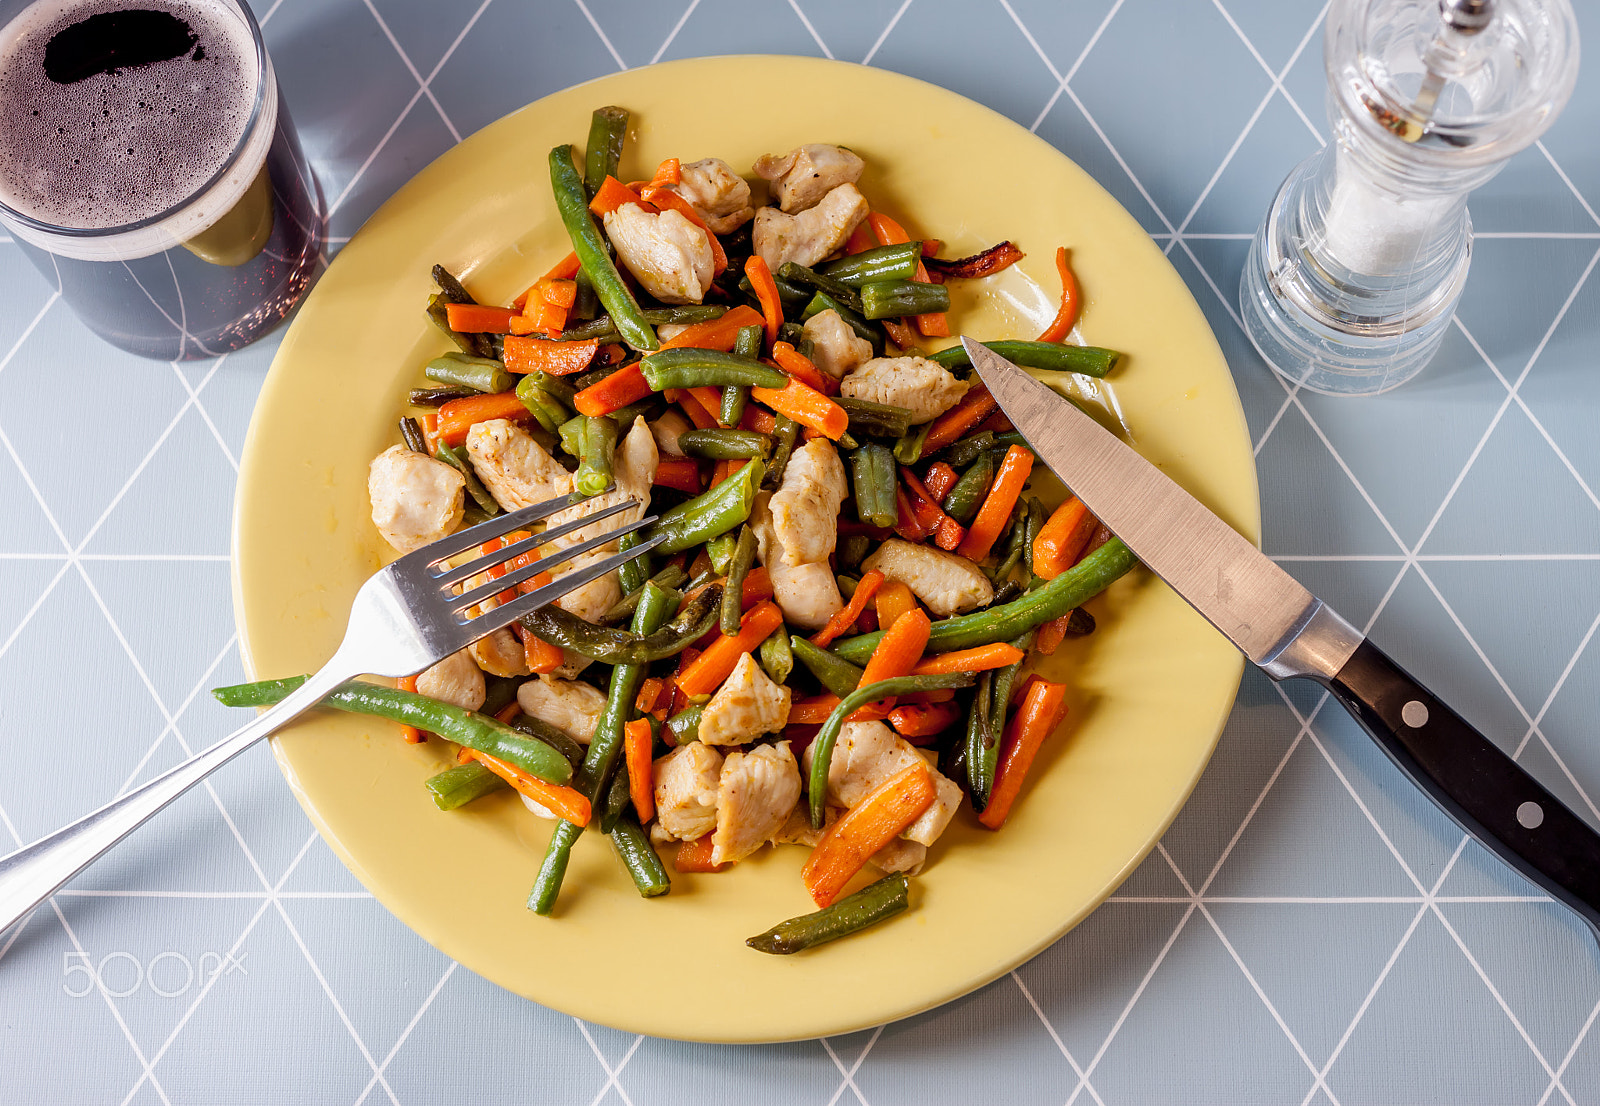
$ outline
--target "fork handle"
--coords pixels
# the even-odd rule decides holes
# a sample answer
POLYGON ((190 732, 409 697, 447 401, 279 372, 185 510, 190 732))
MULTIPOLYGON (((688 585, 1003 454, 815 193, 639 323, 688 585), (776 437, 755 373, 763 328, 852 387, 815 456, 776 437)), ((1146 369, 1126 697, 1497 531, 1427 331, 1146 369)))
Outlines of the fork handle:
POLYGON ((357 673, 344 671, 344 665, 329 663, 285 699, 227 737, 138 788, 0 860, 0 933, 11 927, 65 883, 174 800, 263 737, 284 726, 357 673))

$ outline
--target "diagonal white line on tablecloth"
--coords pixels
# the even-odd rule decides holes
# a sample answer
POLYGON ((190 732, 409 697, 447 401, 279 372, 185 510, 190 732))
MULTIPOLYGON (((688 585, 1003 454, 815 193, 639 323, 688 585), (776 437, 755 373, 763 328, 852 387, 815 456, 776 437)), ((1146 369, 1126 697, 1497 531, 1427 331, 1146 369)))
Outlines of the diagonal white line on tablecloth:
POLYGON ((461 135, 410 58, 371 0, 362 0, 365 6, 404 65, 413 77, 445 126, 452 136, 453 140, 458 143, 462 140, 461 135))
MULTIPOLYGON (((217 668, 230 656, 238 639, 236 630, 215 657, 174 713, 174 717, 183 716, 200 692, 210 681, 217 668)), ((173 730, 169 723, 154 740, 136 765, 116 791, 115 796, 120 797, 125 794, 142 772, 152 756, 173 730)))
POLYGON ((610 54, 620 70, 624 71, 629 68, 588 7, 584 0, 574 0, 575 4, 588 22, 594 32, 610 54))
POLYGON ((1331 5, 1331 0, 1326 0, 1301 40, 1289 61, 1281 71, 1275 72, 1240 26, 1219 0, 1212 0, 1213 4, 1273 83, 1273 90, 1281 93, 1286 101, 1302 121, 1321 147, 1327 144, 1316 126, 1283 84, 1283 80, 1324 20, 1331 5))
POLYGON ((282 5, 285 0, 274 0, 267 12, 258 20, 258 27, 264 27, 267 23, 282 5))
POLYGON ((12 928, 9 936, 3 945, 0 945, 0 962, 4 959, 28 925, 38 912, 37 907, 23 916, 12 928))
POLYGON ((1104 1101, 1086 1075, 1083 1069, 1077 1062, 1036 999, 1016 970, 1012 970, 1009 975, 1077 1077, 1084 1081, 1085 1087, 1090 1095, 1099 1106, 1105 1106, 1104 1101))
POLYGON ((902 2, 862 59, 861 64, 868 65, 911 5, 914 0, 902 0, 902 2))
POLYGON ((0 658, 4 657, 8 650, 21 634, 72 566, 68 562, 63 564, 39 595, 7 638, 0 645, 0 658))
POLYGON ((1514 760, 1520 756, 1528 741, 1533 735, 1593 638, 1600 627, 1600 613, 1591 624, 1561 673, 1538 713, 1534 717, 1528 730, 1520 741, 1512 755, 1514 760))
POLYGON ((61 297, 60 290, 55 290, 49 296, 0 361, 0 372, 8 366, 51 308, 61 297))
POLYGON ((1573 1042, 1556 1068, 1556 1077, 1547 1087, 1536 1106, 1544 1106, 1552 1093, 1556 1090, 1559 1078, 1563 1075, 1600 1014, 1600 1002, 1597 1002, 1581 1027, 1573 1042))
POLYGON ((1065 73, 1059 73, 1032 33, 1007 2, 1004 6, 1016 25, 1055 78, 1058 85, 1029 128, 1030 132, 1035 131, 1058 101, 1068 82, 1072 80, 1123 5, 1124 0, 1115 0, 1065 73))
MULTIPOLYGON (((621 1073, 633 1056, 644 1039, 643 1035, 637 1035, 614 1069, 602 1063, 607 1073, 606 1081, 591 1101, 591 1106, 599 1106, 609 1089, 615 1088, 621 1098, 631 1106, 631 1101, 626 1091, 621 1085, 619 1079, 621 1073)), ((591 1037, 590 1044, 598 1051, 597 1044, 591 1037)), ((587 1028, 584 1035, 589 1036, 587 1028)))
POLYGON ((659 61, 698 6, 701 0, 690 0, 684 11, 650 59, 650 64, 654 64, 659 61))
POLYGON ((207 899, 213 900, 278 898, 288 900, 298 899, 333 900, 341 899, 364 900, 374 898, 369 892, 280 891, 198 891, 131 889, 77 889, 65 888, 54 893, 59 897, 102 898, 147 898, 151 899, 172 898, 207 899))
MULTIPOLYGON (((458 962, 452 960, 428 995, 404 1028, 379 1066, 379 1072, 385 1072, 414 1029, 458 967, 458 962)), ((355 1101, 354 1106, 363 1106, 372 1090, 377 1084, 377 1073, 369 1081, 355 1101)))
MULTIPOLYGON (((1132 896, 1112 895, 1106 901, 1134 904, 1183 904, 1195 901, 1206 904, 1274 905, 1351 905, 1404 904, 1423 905, 1430 900, 1424 895, 1324 896, 1238 896, 1202 895, 1132 896)), ((1444 903, 1502 904, 1517 903, 1551 903, 1553 898, 1543 895, 1512 896, 1459 895, 1451 896, 1436 895, 1432 901, 1444 903)))
POLYGON ((1123 1008, 1094 1055, 1086 1066, 1073 1091, 1066 1101, 1065 1106, 1072 1106, 1086 1087, 1095 1070, 1136 1004, 1147 988, 1150 981, 1174 945, 1196 908, 1192 903, 1185 911, 1123 1008))
POLYGON ((1596 224, 1600 226, 1600 217, 1555 158, 1540 138, 1535 144, 1536 147, 1559 177, 1572 195, 1596 224))
POLYGON ((1222 929, 1190 883, 1179 869, 1164 844, 1158 842, 1157 849, 1189 896, 1189 900, 1205 919, 1253 991, 1313 1076, 1316 1084, 1336 1106, 1340 1105, 1338 1099, 1323 1081, 1318 1069, 1222 929))
MULTIPOLYGON (((574 1016, 573 1021, 586 1041, 605 1074, 605 1080, 591 1101, 591 1106, 597 1106, 609 1088, 615 1087, 627 1106, 634 1106, 624 1089, 616 1081, 616 1073, 606 1059, 603 1052, 584 1021, 574 1016)), ((628 1056, 632 1055, 631 1048, 628 1056)))
POLYGON ((818 1038, 818 1041, 828 1053, 844 1077, 842 1081, 828 1102, 827 1106, 836 1106, 846 1088, 851 1089, 862 1106, 868 1106, 865 1098, 859 1087, 854 1081, 854 1077, 881 1036, 884 1029, 882 1024, 873 1029, 872 1034, 852 1065, 846 1070, 835 1050, 826 1038, 818 1038))
POLYGON ((431 82, 448 62, 458 47, 493 0, 483 0, 478 7, 412 96, 369 155, 327 209, 323 222, 328 222, 344 202, 399 128, 416 104, 431 87, 431 82))
POLYGON ((826 58, 835 60, 833 53, 817 31, 796 0, 788 0, 789 5, 826 58))
POLYGON ((207 375, 198 387, 190 385, 176 362, 172 362, 171 367, 180 384, 184 388, 224 456, 236 474, 239 468, 238 461, 228 444, 213 420, 209 411, 199 398, 199 393, 215 374, 215 366, 207 375))

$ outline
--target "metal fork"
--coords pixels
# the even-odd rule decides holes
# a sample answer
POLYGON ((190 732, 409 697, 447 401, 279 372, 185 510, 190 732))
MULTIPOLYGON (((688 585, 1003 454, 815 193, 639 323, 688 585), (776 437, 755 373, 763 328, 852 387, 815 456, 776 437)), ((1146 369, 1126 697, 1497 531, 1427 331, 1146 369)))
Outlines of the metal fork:
POLYGON ((356 594, 344 639, 330 660, 284 700, 222 740, 124 796, 0 860, 0 933, 7 929, 83 869, 175 799, 263 737, 277 731, 347 681, 364 673, 395 677, 413 674, 646 552, 665 539, 663 534, 570 573, 492 609, 469 617, 468 610, 548 569, 657 521, 653 515, 572 545, 458 594, 455 587, 542 545, 641 504, 631 498, 509 545, 454 568, 445 567, 447 560, 589 498, 575 494, 496 517, 402 556, 369 579, 356 594))

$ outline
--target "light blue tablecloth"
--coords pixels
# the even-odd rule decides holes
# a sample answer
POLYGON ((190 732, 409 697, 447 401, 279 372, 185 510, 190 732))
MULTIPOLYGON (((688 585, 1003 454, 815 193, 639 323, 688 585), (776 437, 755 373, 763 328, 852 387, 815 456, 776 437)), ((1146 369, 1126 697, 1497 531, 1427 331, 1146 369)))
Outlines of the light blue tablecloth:
MULTIPOLYGON (((1600 955, 1584 927, 1463 837, 1315 689, 1280 689, 1250 674, 1211 768, 1160 847, 1107 905, 1038 959, 981 991, 925 1016, 847 1037, 774 1047, 723 1048, 638 1039, 537 1008, 456 967, 375 904, 314 834, 262 748, 188 797, 0 942, 0 1103, 872 1103, 1590 1103, 1600 1102, 1600 955)), ((869 62, 949 86, 1037 130, 1113 191, 1167 251, 1206 312, 1231 362, 1259 457, 1267 551, 1373 636, 1592 820, 1600 784, 1600 564, 1599 218, 1600 82, 1590 70, 1556 127, 1473 199, 1477 253, 1457 325, 1425 375, 1392 395, 1354 402, 1289 391, 1257 360, 1235 321, 1235 291, 1249 238, 1283 174, 1325 139, 1320 11, 1316 0, 812 0, 641 4, 620 0, 267 0, 257 5, 285 92, 330 202, 335 250, 394 189, 459 138, 540 95, 622 68, 707 52, 805 53, 869 62)), ((121 356, 87 335, 10 242, 0 245, 0 850, 48 831, 222 735, 235 722, 204 690, 240 677, 228 590, 228 526, 239 448, 277 336, 220 361, 164 366, 121 356)))

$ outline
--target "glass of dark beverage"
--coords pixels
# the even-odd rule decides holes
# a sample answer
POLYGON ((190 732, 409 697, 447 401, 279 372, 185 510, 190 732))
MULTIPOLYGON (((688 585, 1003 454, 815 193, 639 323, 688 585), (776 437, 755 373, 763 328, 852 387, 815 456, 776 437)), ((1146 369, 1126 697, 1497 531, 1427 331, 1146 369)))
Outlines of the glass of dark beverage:
POLYGON ((242 346, 278 324, 309 286, 323 243, 323 200, 282 99, 258 26, 245 4, 232 0, 0 0, 0 222, 88 327, 116 347, 163 361, 211 357, 242 346))

